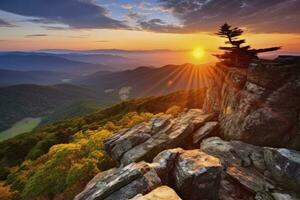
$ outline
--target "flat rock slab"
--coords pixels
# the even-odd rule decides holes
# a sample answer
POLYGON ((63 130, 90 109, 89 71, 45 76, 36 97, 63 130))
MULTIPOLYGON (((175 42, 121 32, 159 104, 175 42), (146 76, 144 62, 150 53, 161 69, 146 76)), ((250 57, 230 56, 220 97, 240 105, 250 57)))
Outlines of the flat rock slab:
POLYGON ((149 192, 157 187, 161 186, 161 181, 153 168, 149 164, 144 162, 138 163, 133 163, 123 168, 115 169, 109 173, 105 172, 105 174, 99 173, 87 186, 82 192, 75 197, 75 200, 93 200, 97 199, 110 200, 126 200, 132 198, 138 194, 144 194, 149 192))
POLYGON ((143 196, 144 195, 138 195, 132 199, 130 200, 181 200, 181 199, 173 189, 167 186, 162 186, 155 189, 149 193, 143 196))
POLYGON ((212 135, 216 130, 218 127, 218 122, 206 122, 205 124, 196 131, 195 132, 193 135, 193 144, 197 144, 199 143, 205 138, 209 136, 213 136, 212 135))
POLYGON ((282 148, 278 149, 270 148, 264 148, 264 156, 267 168, 271 173, 274 178, 283 185, 287 185, 294 188, 299 191, 300 185, 300 152, 292 150, 282 148))

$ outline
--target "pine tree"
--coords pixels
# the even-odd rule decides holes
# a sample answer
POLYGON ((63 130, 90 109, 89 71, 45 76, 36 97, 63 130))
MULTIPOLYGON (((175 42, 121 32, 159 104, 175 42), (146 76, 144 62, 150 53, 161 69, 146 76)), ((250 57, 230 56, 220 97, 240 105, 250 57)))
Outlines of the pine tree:
POLYGON ((253 49, 248 45, 242 45, 246 43, 247 42, 243 39, 239 39, 239 35, 240 37, 243 33, 243 30, 237 27, 233 28, 225 22, 220 28, 218 33, 215 33, 221 37, 228 39, 229 40, 224 43, 231 45, 229 46, 223 47, 219 47, 219 49, 225 51, 223 54, 215 55, 217 57, 225 64, 230 65, 228 66, 243 67, 247 67, 252 60, 258 58, 257 54, 271 51, 275 51, 281 48, 279 47, 275 47, 259 49, 253 49))

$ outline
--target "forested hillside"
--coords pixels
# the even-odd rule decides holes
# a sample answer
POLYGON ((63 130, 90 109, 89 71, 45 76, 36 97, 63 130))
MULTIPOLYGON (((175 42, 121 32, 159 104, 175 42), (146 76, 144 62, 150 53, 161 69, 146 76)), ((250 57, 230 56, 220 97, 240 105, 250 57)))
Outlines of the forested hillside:
POLYGON ((5 87, 0 87, 0 108, 1 112, 0 121, 0 131, 4 130, 8 128, 18 121, 26 117, 43 117, 51 113, 56 109, 75 102, 85 100, 97 100, 96 95, 91 91, 85 88, 64 84, 60 85, 49 86, 31 85, 20 85, 5 87))
POLYGON ((58 122, 53 124, 41 127, 31 133, 23 134, 16 137, 0 143, 1 173, 2 185, 1 190, 5 192, 1 195, 7 195, 11 198, 20 199, 72 199, 74 195, 81 191, 87 182, 98 172, 114 166, 114 162, 108 157, 103 149, 102 140, 121 129, 131 127, 137 123, 148 120, 155 115, 159 115, 163 112, 175 115, 184 108, 198 108, 202 106, 205 92, 201 90, 196 91, 184 91, 178 92, 164 96, 143 98, 126 101, 109 108, 101 110, 83 117, 77 117, 58 122))

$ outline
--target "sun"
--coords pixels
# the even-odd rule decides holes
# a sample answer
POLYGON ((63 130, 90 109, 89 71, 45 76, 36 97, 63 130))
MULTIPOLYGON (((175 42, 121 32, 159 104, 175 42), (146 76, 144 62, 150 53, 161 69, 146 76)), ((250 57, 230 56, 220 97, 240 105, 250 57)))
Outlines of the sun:
POLYGON ((205 53, 205 52, 203 48, 195 48, 192 53, 194 58, 196 59, 200 59, 204 57, 205 53))

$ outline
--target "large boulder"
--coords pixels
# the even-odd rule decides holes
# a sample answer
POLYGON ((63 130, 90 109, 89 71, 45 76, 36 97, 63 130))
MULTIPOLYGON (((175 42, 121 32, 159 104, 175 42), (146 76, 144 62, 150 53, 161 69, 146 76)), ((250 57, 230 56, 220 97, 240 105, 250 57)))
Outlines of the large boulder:
POLYGON ((117 161, 124 166, 130 163, 144 160, 150 163, 154 157, 160 152, 167 149, 186 146, 192 142, 188 142, 192 139, 192 134, 207 121, 211 120, 215 116, 212 114, 205 114, 202 110, 196 109, 192 109, 182 113, 178 117, 172 118, 168 115, 152 119, 148 122, 136 125, 136 126, 128 130, 123 130, 105 141, 104 142, 106 151, 117 161))
POLYGON ((218 199, 218 193, 219 185, 221 178, 222 165, 219 159, 215 157, 209 155, 199 150, 189 150, 179 154, 175 162, 175 167, 173 173, 175 187, 178 192, 184 199, 191 200, 212 199, 210 200, 218 199))
POLYGON ((176 193, 173 189, 167 186, 162 186, 155 189, 149 193, 145 195, 144 196, 140 194, 130 200, 181 200, 181 199, 176 193))
POLYGON ((264 160, 263 148, 249 144, 239 141, 225 141, 218 137, 211 137, 203 140, 200 146, 201 150, 211 155, 218 157, 222 162, 224 166, 232 165, 233 164, 240 166, 247 167, 253 165, 257 169, 262 172, 264 172, 266 168, 264 160))
POLYGON ((181 148, 174 148, 176 149, 171 149, 165 150, 160 153, 154 158, 152 163, 151 164, 154 168, 161 179, 162 183, 168 185, 173 182, 173 172, 175 167, 175 163, 179 155, 186 151, 181 148))
POLYGON ((93 200, 97 199, 114 200, 127 200, 134 197, 138 194, 145 194, 160 186, 161 185, 161 181, 156 172, 149 164, 144 162, 138 163, 133 163, 123 168, 115 169, 108 172, 101 173, 96 176, 86 187, 82 192, 75 197, 75 200, 93 200))
POLYGON ((299 190, 300 186, 300 152, 299 152, 292 150, 282 148, 278 149, 270 148, 264 148, 264 156, 266 164, 267 167, 273 177, 284 186, 290 186, 296 189, 297 190, 299 190))

